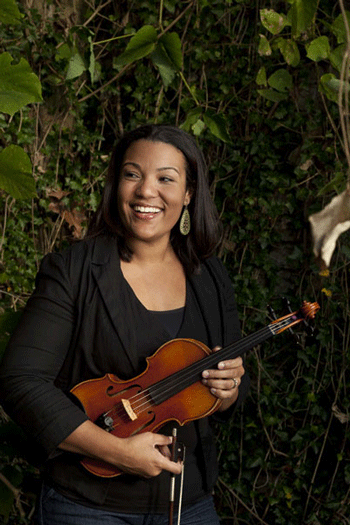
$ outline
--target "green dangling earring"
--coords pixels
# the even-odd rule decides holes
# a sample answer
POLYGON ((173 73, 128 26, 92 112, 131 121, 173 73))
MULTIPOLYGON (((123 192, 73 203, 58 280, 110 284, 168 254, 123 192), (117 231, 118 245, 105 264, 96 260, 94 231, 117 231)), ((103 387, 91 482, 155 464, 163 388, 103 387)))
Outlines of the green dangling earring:
POLYGON ((191 225, 190 215, 186 205, 185 205, 180 221, 180 227, 179 225, 180 233, 185 236, 187 236, 188 235, 190 231, 191 225))

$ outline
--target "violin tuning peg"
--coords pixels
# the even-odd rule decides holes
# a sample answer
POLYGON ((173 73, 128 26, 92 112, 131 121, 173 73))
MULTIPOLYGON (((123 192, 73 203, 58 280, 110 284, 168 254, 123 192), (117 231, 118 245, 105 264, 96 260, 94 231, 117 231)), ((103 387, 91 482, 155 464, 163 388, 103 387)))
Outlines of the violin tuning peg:
POLYGON ((277 317, 274 310, 271 305, 267 305, 267 309, 269 314, 272 318, 273 320, 277 320, 277 317))
POLYGON ((282 297, 282 300, 286 309, 287 309, 289 313, 292 313, 292 309, 290 303, 290 302, 286 297, 282 297))
MULTIPOLYGON (((283 303, 285 308, 289 313, 293 313, 289 299, 288 299, 285 297, 281 297, 283 303)), ((289 327, 288 330, 294 337, 297 341, 298 343, 300 342, 300 338, 298 334, 295 333, 291 327, 289 327)))

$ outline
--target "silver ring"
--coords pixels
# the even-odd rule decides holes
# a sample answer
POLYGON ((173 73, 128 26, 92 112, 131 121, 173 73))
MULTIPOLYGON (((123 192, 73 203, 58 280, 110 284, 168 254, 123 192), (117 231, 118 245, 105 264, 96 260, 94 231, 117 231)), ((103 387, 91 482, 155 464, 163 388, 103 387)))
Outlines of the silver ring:
POLYGON ((234 386, 233 388, 236 388, 237 387, 239 383, 237 379, 235 378, 233 378, 234 386))

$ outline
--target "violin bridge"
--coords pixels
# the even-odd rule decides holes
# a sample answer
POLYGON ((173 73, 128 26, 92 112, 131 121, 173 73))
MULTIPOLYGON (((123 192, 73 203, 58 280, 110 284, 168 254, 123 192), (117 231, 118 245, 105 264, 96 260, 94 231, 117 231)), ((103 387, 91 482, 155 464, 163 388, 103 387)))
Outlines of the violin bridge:
POLYGON ((137 416, 133 410, 130 402, 128 399, 121 399, 121 401, 125 410, 132 421, 135 421, 137 418, 137 416))

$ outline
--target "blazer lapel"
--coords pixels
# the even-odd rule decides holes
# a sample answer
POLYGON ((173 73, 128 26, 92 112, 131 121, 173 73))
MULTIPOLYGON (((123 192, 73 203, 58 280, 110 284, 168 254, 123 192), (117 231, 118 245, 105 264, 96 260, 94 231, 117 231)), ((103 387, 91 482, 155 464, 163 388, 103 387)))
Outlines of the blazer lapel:
POLYGON ((136 374, 137 370, 136 366, 137 362, 135 330, 133 320, 133 313, 130 306, 126 291, 123 275, 120 266, 120 260, 116 242, 114 239, 106 237, 97 237, 92 258, 92 271, 112 324, 119 337, 134 373, 136 374))

